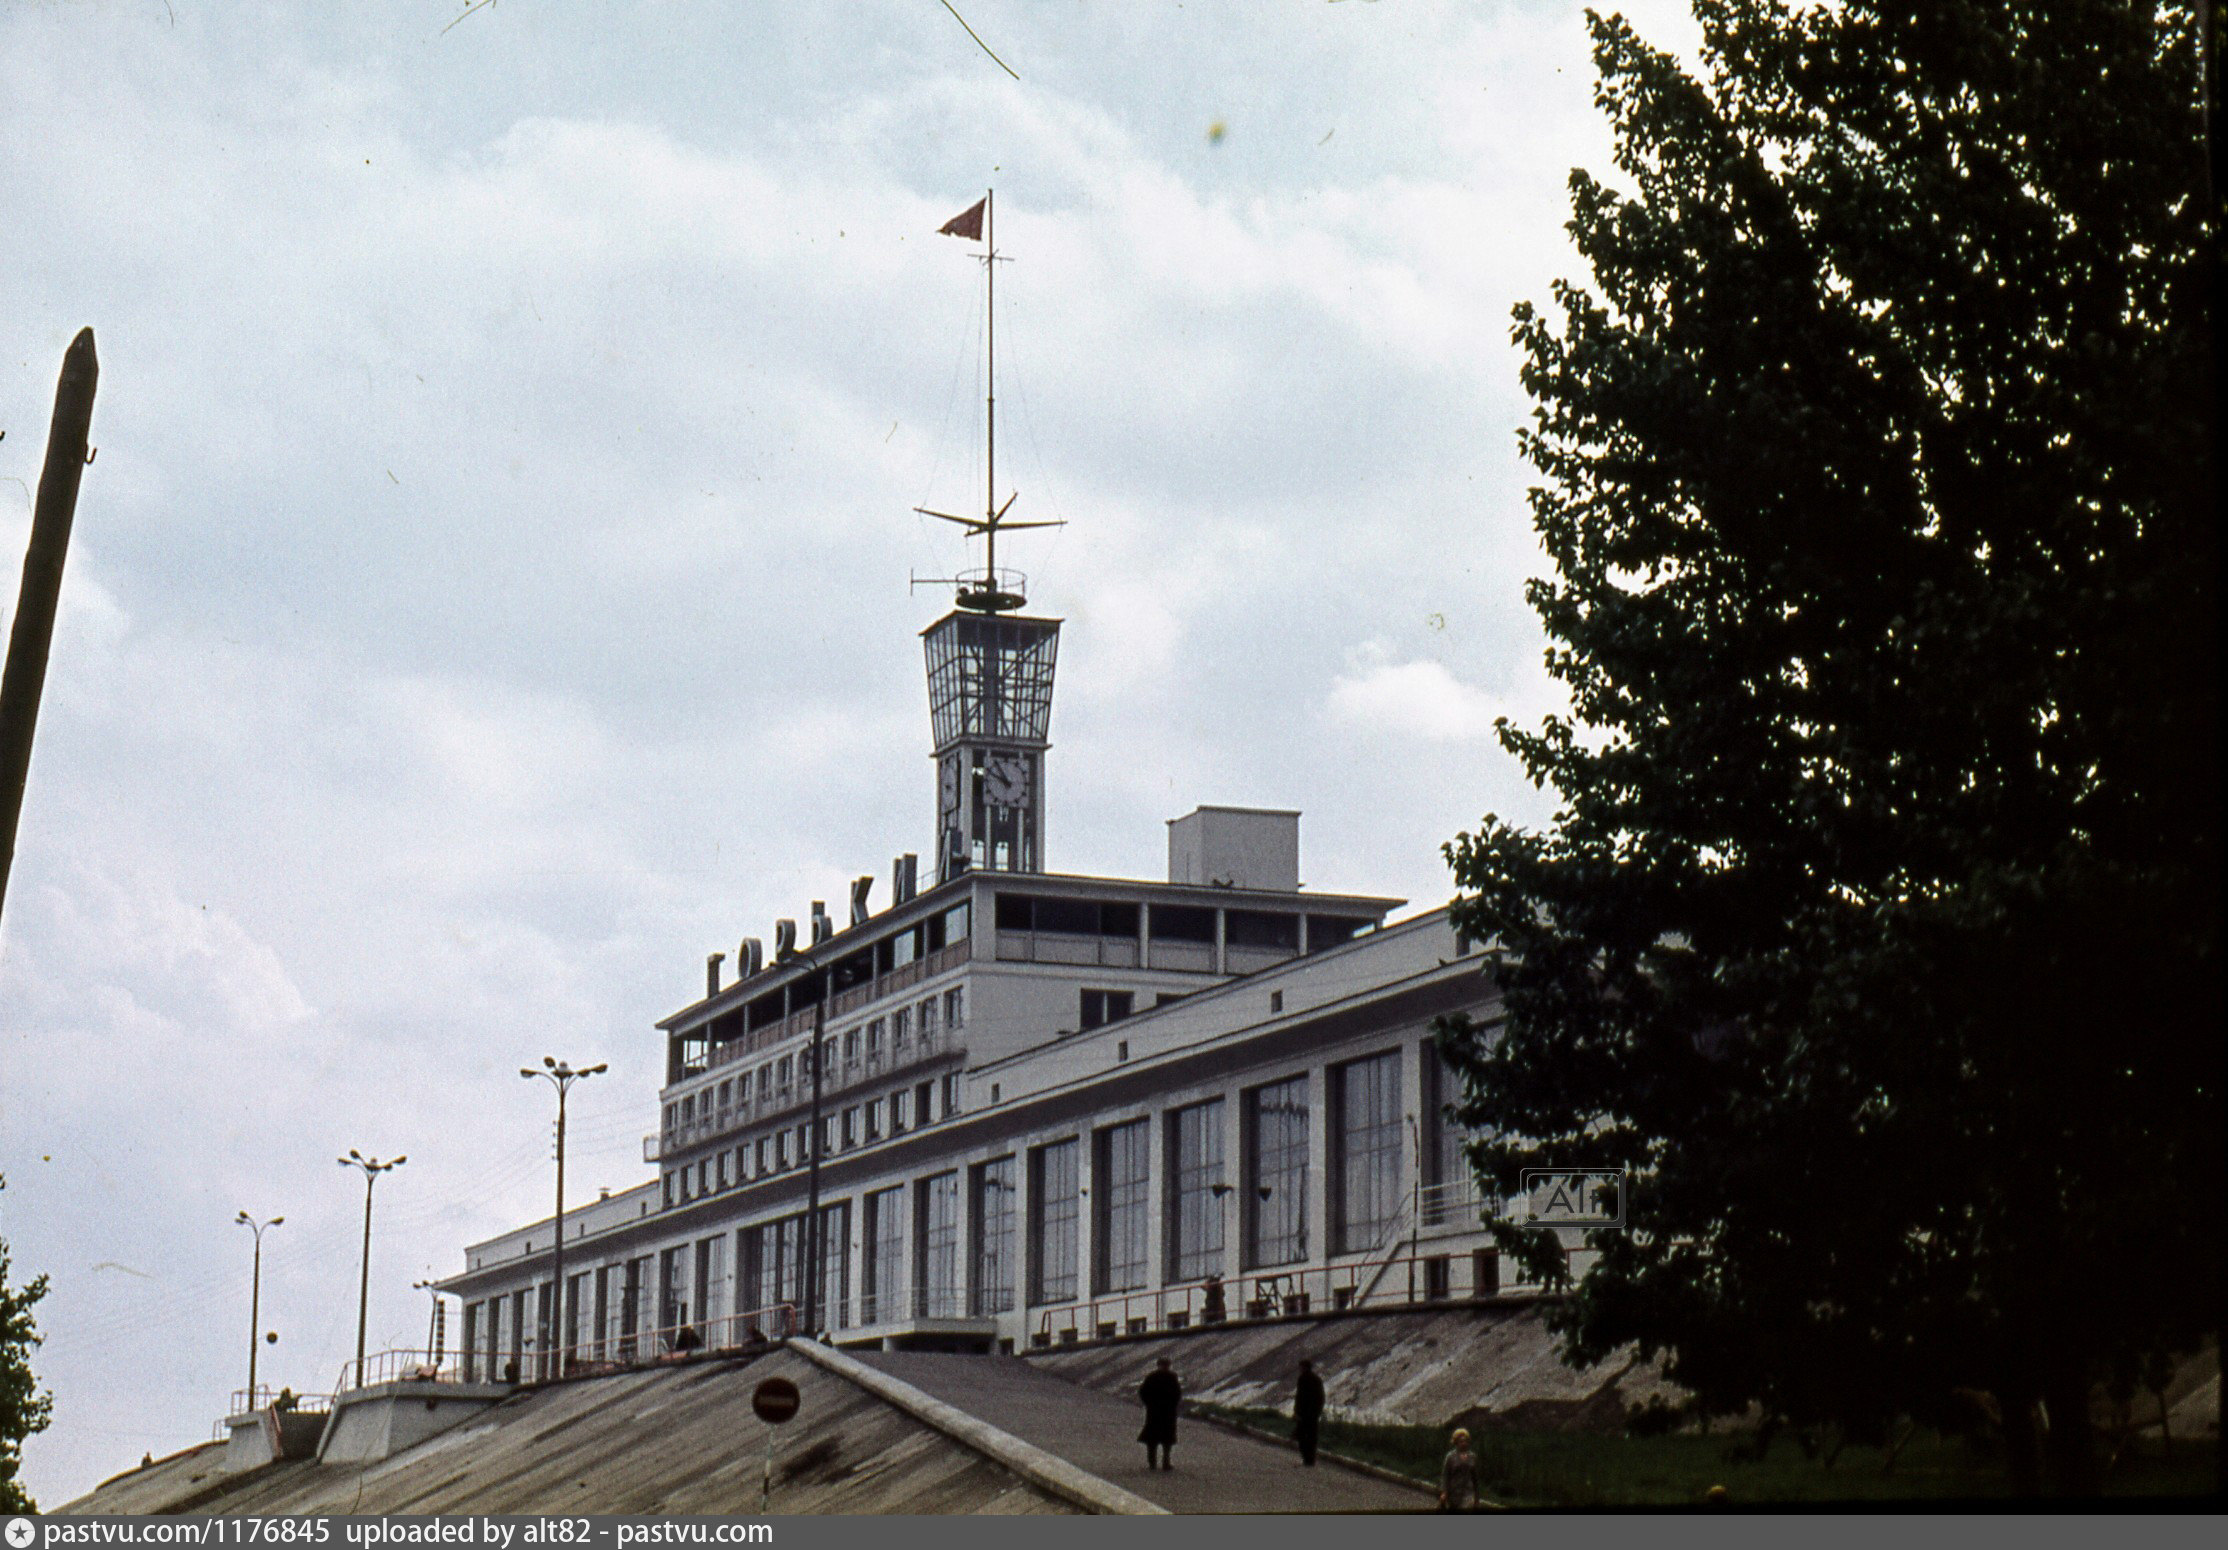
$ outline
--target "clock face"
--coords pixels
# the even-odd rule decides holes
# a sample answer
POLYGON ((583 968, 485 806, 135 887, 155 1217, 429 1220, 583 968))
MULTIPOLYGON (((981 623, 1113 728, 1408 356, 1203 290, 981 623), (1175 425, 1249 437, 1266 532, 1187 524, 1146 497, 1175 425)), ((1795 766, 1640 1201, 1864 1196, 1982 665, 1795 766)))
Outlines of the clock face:
POLYGON ((963 755, 945 758, 941 770, 941 810, 947 814, 959 810, 961 799, 962 775, 964 767, 963 755))
POLYGON ((985 769, 985 794, 990 804, 1006 807, 1017 807, 1026 803, 1028 791, 1028 766, 1025 759, 1016 755, 997 755, 988 760, 985 769))

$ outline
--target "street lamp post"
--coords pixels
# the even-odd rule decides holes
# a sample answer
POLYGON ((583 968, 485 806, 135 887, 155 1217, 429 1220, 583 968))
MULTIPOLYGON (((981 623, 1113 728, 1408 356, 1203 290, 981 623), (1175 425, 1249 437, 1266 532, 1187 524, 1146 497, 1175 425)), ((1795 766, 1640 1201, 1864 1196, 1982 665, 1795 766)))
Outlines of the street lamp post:
POLYGON ((820 1218, 820 1160, 823 1140, 822 1093, 827 985, 823 980, 815 1010, 811 1047, 813 1083, 810 1117, 810 1144, 808 1154, 808 1206, 805 1239, 807 1245, 805 1331, 808 1336, 818 1335, 824 1251, 823 1238, 824 1228, 820 1218))
MULTIPOLYGON (((824 1251, 819 1208, 822 1117, 823 1046, 829 985, 824 977, 819 983, 810 1044, 812 1087, 807 1151, 808 1189, 807 1214, 799 1240, 806 1262, 801 1268, 804 1297, 804 1332, 809 1336, 818 1333, 820 1283, 824 1251)), ((811 953, 791 948, 777 953, 777 962, 797 967, 806 977, 819 971, 811 953)))
POLYGON ((566 1356, 562 1346, 565 1334, 564 1284, 564 1168, 566 1125, 566 1102, 570 1086, 608 1069, 604 1062, 577 1071, 545 1054, 542 1069, 520 1068, 522 1079, 546 1079, 555 1089, 559 1099, 556 1127, 556 1189, 555 1238, 553 1247, 551 1317, 557 1333, 553 1342, 549 1326, 542 1326, 541 1339, 545 1360, 553 1349, 557 1352, 552 1376, 562 1376, 566 1356))
POLYGON ((355 1369, 356 1387, 362 1387, 368 1307, 368 1270, 371 1239, 372 1193, 378 1176, 405 1164, 407 1156, 398 1156, 386 1162, 366 1157, 351 1148, 347 1156, 337 1159, 338 1165, 359 1169, 366 1179, 366 1194, 359 1299, 359 1317, 356 1347, 355 1369))
POLYGON ((251 1335, 247 1393, 247 1409, 257 1409, 257 1361, 260 1338, 260 1237, 265 1229, 283 1224, 284 1217, 275 1217, 266 1222, 258 1223, 242 1209, 235 1217, 236 1224, 250 1226, 254 1237, 253 1275, 251 1290, 251 1335))

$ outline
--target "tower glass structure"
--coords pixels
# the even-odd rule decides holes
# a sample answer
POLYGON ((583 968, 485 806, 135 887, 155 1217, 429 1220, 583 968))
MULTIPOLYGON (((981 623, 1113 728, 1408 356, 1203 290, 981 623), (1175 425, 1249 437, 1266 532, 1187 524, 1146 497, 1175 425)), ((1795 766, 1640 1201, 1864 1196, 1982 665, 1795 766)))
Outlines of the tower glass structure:
POLYGON ((1058 619, 976 612, 964 607, 946 615, 924 632, 934 755, 938 768, 938 879, 946 880, 968 869, 1027 872, 1043 870, 1043 774, 1060 626, 1058 619))

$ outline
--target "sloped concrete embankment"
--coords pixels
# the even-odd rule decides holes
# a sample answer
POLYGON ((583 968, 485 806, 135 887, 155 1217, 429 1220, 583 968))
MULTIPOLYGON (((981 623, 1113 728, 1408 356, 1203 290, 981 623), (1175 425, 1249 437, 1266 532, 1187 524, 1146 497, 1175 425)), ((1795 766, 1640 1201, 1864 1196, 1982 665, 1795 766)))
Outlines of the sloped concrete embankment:
POLYGON ((1324 1380, 1330 1412, 1338 1418, 1376 1424, 1450 1425, 1456 1418, 1541 1429, 1621 1430, 1627 1408, 1657 1396, 1675 1400, 1678 1392, 1653 1369, 1628 1358, 1578 1372, 1559 1361, 1539 1304, 1369 1314, 1226 1327, 1030 1353, 1031 1364, 1085 1386, 1127 1394, 1162 1355, 1170 1358, 1191 1399, 1227 1406, 1290 1411, 1299 1361, 1310 1359, 1324 1380))
POLYGON ((755 1358, 714 1358, 529 1389, 386 1461, 358 1466, 287 1460, 235 1476, 221 1471, 222 1445, 211 1445, 115 1478, 60 1511, 222 1514, 353 1513, 601 1513, 667 1515, 757 1512, 768 1429, 750 1412, 750 1391, 766 1376, 783 1376, 798 1384, 803 1400, 798 1418, 775 1430, 773 1508, 776 1513, 1074 1513, 1078 1506, 807 1358, 779 1349, 755 1358))

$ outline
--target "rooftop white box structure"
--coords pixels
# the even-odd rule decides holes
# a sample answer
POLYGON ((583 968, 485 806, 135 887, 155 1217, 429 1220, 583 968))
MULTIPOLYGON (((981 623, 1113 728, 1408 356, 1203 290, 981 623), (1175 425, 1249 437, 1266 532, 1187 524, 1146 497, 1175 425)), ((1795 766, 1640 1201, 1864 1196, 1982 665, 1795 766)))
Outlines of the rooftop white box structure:
POLYGON ((1169 879, 1170 883, 1264 891, 1297 892, 1299 888, 1299 811, 1213 806, 1201 806, 1183 818, 1169 820, 1169 879))

